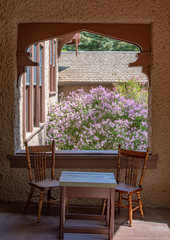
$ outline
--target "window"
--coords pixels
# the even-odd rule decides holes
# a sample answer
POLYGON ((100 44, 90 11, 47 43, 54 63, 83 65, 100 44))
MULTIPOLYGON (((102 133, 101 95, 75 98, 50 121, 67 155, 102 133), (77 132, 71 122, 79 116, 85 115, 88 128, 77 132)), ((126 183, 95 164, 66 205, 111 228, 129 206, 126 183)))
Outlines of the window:
POLYGON ((33 132, 35 127, 40 127, 40 124, 45 122, 45 111, 44 107, 45 103, 44 72, 44 47, 43 43, 37 43, 39 44, 35 44, 27 49, 28 50, 26 51, 31 53, 32 57, 31 56, 32 61, 40 63, 38 67, 27 67, 27 70, 25 76, 24 74, 23 93, 23 135, 25 140, 27 137, 27 132, 33 132))
POLYGON ((50 57, 49 61, 50 65, 49 80, 49 87, 50 93, 54 93, 56 92, 56 88, 57 74, 57 70, 56 72, 57 67, 57 63, 56 59, 57 55, 57 43, 56 39, 54 39, 49 41, 49 59, 50 57))
MULTIPOLYGON (((134 40, 131 42, 137 43, 137 45, 141 46, 142 52, 139 57, 140 60, 142 57, 141 66, 144 66, 143 71, 150 77, 149 69, 150 67, 149 63, 150 55, 150 24, 143 25, 137 24, 81 24, 81 29, 88 29, 92 32, 98 32, 108 36, 116 37, 119 39, 134 40), (141 33, 134 35, 134 32, 141 33), (143 38, 140 37, 142 33, 143 38)), ((91 155, 90 153, 79 152, 76 159, 77 162, 72 163, 72 161, 68 161, 68 152, 65 153, 65 158, 61 157, 60 165, 57 166, 61 168, 66 167, 72 167, 76 165, 78 167, 85 168, 90 167, 94 168, 97 166, 100 168, 113 168, 113 161, 112 163, 113 158, 113 154, 108 152, 106 153, 111 155, 109 157, 99 153, 100 156, 97 156, 96 153, 91 155), (106 161, 106 157, 108 161, 106 161), (81 156, 80 158, 79 153, 81 156)), ((17 59, 22 60, 23 56, 20 53, 21 49, 24 52, 28 42, 28 35, 32 42, 37 41, 37 34, 35 37, 34 31, 30 31, 26 31, 27 27, 30 30, 30 24, 32 29, 36 29, 37 33, 41 32, 40 24, 42 27, 42 23, 38 24, 32 23, 28 24, 22 23, 24 24, 19 24, 18 29, 20 30, 20 34, 18 37, 18 47, 20 50, 16 53, 18 53, 17 59), (25 44, 24 46, 23 41, 25 44)), ((60 27, 60 23, 49 23, 49 27, 44 32, 43 38, 39 38, 39 42, 42 39, 46 39, 50 37, 59 36, 61 28, 60 27), (53 33, 50 28, 53 27, 56 26, 53 33)), ((69 32, 74 29, 80 30, 80 26, 76 23, 70 24, 65 24, 69 32)), ((25 67, 25 62, 26 61, 18 61, 18 77, 22 72, 20 67, 25 67)), ((15 167, 20 165, 18 156, 16 156, 17 161, 15 161, 12 163, 15 167)), ((147 161, 149 166, 151 163, 151 168, 154 168, 151 162, 147 161)), ((72 153, 70 153, 70 160, 73 158, 72 153)), ((131 66, 138 66, 138 62, 131 66)), ((51 56, 52 54, 52 41, 51 43, 51 56)), ((42 32, 38 35, 42 37, 42 32)), ((21 160, 23 160, 23 155, 21 155, 21 160)), ((25 60, 27 57, 25 55, 25 60)), ((117 153, 114 155, 117 156, 117 153)), ((20 164, 23 166, 23 163, 20 164)), ((52 63, 52 57, 51 60, 52 63)))
POLYGON ((39 52, 40 53, 39 58, 39 82, 40 98, 40 123, 46 122, 45 121, 45 112, 44 108, 45 102, 45 93, 44 78, 43 79, 44 73, 44 49, 42 45, 40 45, 39 52))

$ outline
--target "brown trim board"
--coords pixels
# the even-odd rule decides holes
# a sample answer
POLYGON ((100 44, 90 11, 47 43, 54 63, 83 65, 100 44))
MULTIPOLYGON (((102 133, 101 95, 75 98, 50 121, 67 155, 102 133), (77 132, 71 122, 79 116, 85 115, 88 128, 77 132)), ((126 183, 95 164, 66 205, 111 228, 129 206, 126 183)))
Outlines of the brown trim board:
MULTIPOLYGON (((103 153, 99 151, 98 153, 94 151, 80 151, 76 152, 72 151, 56 151, 55 156, 56 162, 55 167, 58 168, 69 168, 76 169, 74 168, 91 169, 112 169, 117 167, 117 162, 118 156, 117 151, 106 151, 103 153)), ((10 161, 10 167, 13 168, 27 168, 26 156, 25 151, 21 151, 14 155, 8 155, 7 157, 10 161)), ((149 155, 149 157, 147 165, 147 169, 155 169, 157 165, 158 156, 149 155)), ((125 168, 125 159, 123 159, 121 166, 121 168, 125 168)), ((48 164, 47 165, 47 167, 51 167, 48 164)), ((48 158, 49 154, 47 158, 48 160, 48 158)))

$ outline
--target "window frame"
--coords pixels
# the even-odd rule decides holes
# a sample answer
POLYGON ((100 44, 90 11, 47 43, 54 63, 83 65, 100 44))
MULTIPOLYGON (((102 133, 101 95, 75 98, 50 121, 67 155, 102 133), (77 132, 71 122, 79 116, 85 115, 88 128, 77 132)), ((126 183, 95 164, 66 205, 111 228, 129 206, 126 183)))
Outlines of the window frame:
MULTIPOLYGON (((27 55, 23 56, 23 52, 25 55, 25 48, 31 43, 36 42, 38 38, 39 40, 52 38, 66 34, 72 32, 76 32, 85 29, 95 33, 98 33, 107 36, 113 37, 119 39, 126 40, 129 42, 135 43, 142 47, 142 52, 138 55, 139 59, 134 63, 130 66, 143 66, 143 72, 147 74, 150 80, 150 57, 151 49, 150 38, 151 24, 114 24, 92 23, 46 23, 45 22, 43 32, 41 27, 43 23, 22 23, 18 25, 18 40, 17 57, 18 65, 17 63, 18 71, 18 80, 21 73, 22 74, 25 68, 25 64, 27 59, 27 55), (139 33, 141 34, 133 34, 135 33, 139 33), (34 34, 36 30, 36 35, 34 34)), ((70 160, 67 155, 66 157, 68 160, 69 164, 72 164, 72 158, 74 162, 75 155, 73 151, 70 155, 70 160)), ((89 156, 86 150, 83 154, 91 162, 93 161, 94 157, 90 154, 89 156)), ((19 163, 19 158, 18 154, 12 157, 16 157, 16 164, 21 167, 19 163)), ((95 167, 99 165, 100 161, 100 157, 97 156, 97 164, 95 167)), ((24 161, 20 164, 25 164, 26 157, 23 153, 23 157, 24 161)), ((108 160, 108 157, 107 156, 103 157, 106 164, 108 160)), ((57 158, 57 168, 61 160, 57 158)), ((67 163, 63 166, 67 168, 67 163)), ((87 163, 84 158, 85 165, 87 163)), ((75 167, 75 165, 71 165, 71 167, 75 167)), ((83 158, 82 154, 80 159, 79 160, 83 158)), ((19 86, 19 79, 17 82, 19 86)), ((76 167, 80 167, 78 164, 76 167)), ((107 169, 107 164, 105 166, 107 169)))
MULTIPOLYGON (((105 169, 113 171, 113 169, 116 169, 117 165, 118 155, 118 151, 116 150, 85 150, 87 151, 79 150, 71 151, 73 150, 60 151, 58 150, 56 151, 55 152, 55 157, 56 161, 55 166, 56 169, 69 169, 67 168, 74 169, 105 169)), ((17 151, 15 155, 10 155, 10 153, 7 157, 10 161, 10 167, 13 168, 27 168, 26 155, 25 150, 19 150, 21 151, 17 151)), ((156 155, 149 154, 149 156, 147 164, 147 169, 156 169, 157 167, 157 162, 159 157, 160 156, 156 155)), ((121 163, 121 168, 124 169, 126 165, 126 160, 125 158, 122 164, 121 163)), ((51 158, 51 154, 47 154, 47 159, 51 158)), ((47 168, 49 168, 51 164, 47 163, 47 168)))

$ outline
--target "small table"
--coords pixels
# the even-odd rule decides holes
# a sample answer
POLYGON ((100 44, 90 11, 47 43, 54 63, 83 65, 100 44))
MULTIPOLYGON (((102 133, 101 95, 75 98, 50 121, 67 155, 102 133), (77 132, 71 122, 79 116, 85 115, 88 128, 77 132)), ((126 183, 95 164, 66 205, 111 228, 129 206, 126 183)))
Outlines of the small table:
POLYGON ((115 193, 116 181, 113 173, 99 172, 91 172, 63 171, 60 177, 59 184, 61 187, 61 208, 60 223, 59 236, 62 240, 64 237, 64 233, 70 232, 73 233, 81 233, 108 234, 108 239, 111 240, 113 239, 114 231, 114 211, 115 193), (83 214, 85 215, 79 214, 67 214, 71 216, 72 219, 79 219, 102 220, 106 220, 106 228, 81 228, 75 227, 69 228, 64 226, 65 222, 65 216, 66 218, 65 210, 66 198, 96 198, 107 199, 107 212, 106 216, 102 215, 91 215, 83 214))

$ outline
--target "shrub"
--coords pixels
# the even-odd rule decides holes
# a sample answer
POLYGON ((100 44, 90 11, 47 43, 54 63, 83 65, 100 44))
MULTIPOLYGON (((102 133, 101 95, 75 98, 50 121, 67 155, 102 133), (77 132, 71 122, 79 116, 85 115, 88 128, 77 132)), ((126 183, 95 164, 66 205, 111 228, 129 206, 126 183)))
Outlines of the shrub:
POLYGON ((147 143, 147 103, 145 102, 141 103, 141 99, 138 103, 134 96, 124 96, 123 87, 114 87, 113 91, 100 86, 99 87, 93 88, 88 92, 86 92, 82 89, 78 89, 77 91, 71 92, 69 96, 64 97, 62 93, 60 102, 50 106, 49 107, 47 130, 47 142, 50 143, 55 138, 57 150, 71 150, 75 149, 84 150, 106 150, 117 149, 119 143, 125 148, 136 150, 142 150, 146 149, 147 143))
POLYGON ((148 99, 148 92, 147 87, 148 89, 147 82, 140 82, 140 81, 139 77, 136 77, 136 79, 133 75, 127 82, 123 82, 115 83, 113 85, 118 92, 127 99, 131 99, 136 100, 134 101, 141 104, 146 103, 147 105, 148 99))

